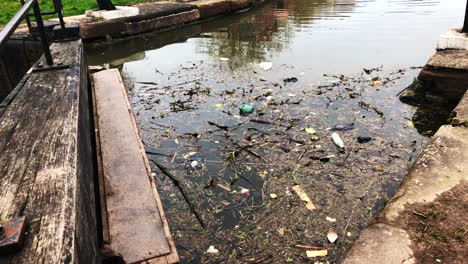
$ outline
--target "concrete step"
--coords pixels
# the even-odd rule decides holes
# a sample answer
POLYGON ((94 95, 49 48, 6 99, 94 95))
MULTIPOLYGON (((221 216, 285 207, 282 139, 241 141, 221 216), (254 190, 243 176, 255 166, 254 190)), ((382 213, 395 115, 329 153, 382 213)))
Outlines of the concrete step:
POLYGON ((405 224, 400 216, 404 213, 407 206, 417 204, 422 205, 431 203, 441 195, 460 185, 464 181, 468 181, 468 127, 455 127, 448 125, 440 128, 437 133, 433 136, 423 152, 398 190, 385 208, 377 222, 364 230, 351 250, 342 263, 347 264, 366 264, 423 263, 423 261, 417 258, 413 246, 418 242, 412 240, 405 224))

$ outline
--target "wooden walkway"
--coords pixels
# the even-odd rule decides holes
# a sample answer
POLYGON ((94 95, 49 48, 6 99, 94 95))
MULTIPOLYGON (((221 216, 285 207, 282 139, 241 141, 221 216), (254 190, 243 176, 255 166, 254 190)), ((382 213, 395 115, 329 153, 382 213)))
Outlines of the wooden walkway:
POLYGON ((148 259, 148 263, 179 263, 176 251, 162 207, 151 172, 135 119, 129 104, 126 92, 119 71, 114 69, 99 72, 92 75, 96 104, 95 116, 97 120, 100 163, 103 190, 101 199, 106 208, 103 212, 104 240, 113 250, 121 255, 127 263, 133 263, 148 259))
POLYGON ((22 216, 26 217, 25 241, 21 250, 0 257, 0 264, 65 263, 82 263, 87 264, 100 263, 106 258, 102 252, 110 252, 127 263, 178 264, 178 257, 141 141, 136 123, 128 102, 126 93, 118 70, 106 70, 93 75, 95 90, 91 89, 82 43, 78 40, 53 44, 51 48, 55 63, 67 64, 69 68, 29 73, 0 106, 0 207, 0 222, 22 216))
POLYGON ((56 70, 31 73, 28 79, 22 84, 18 93, 6 109, 0 120, 0 206, 0 219, 5 220, 20 216, 26 216, 27 231, 23 249, 17 253, 0 258, 0 263, 98 263, 98 237, 95 211, 93 166, 92 161, 93 152, 91 145, 87 74, 81 40, 54 44, 51 48, 56 63, 69 64, 69 69, 56 70))

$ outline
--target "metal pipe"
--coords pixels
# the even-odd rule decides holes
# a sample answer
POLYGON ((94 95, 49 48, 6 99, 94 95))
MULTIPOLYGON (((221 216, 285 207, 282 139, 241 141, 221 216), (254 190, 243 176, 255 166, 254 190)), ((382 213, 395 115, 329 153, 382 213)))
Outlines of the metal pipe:
POLYGON ((44 54, 46 61, 48 65, 53 65, 53 60, 49 46, 44 29, 44 26, 40 10, 39 4, 35 1, 34 0, 33 8, 39 33, 44 54))
POLYGON ((465 10, 465 14, 464 23, 463 27, 461 31, 463 33, 468 33, 468 0, 467 2, 466 8, 465 10))

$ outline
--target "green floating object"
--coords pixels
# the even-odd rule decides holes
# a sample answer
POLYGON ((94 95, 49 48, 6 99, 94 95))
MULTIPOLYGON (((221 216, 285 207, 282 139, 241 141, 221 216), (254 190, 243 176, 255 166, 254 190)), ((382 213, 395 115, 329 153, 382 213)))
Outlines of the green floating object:
POLYGON ((239 109, 241 114, 249 114, 253 112, 254 111, 254 107, 250 105, 246 104, 244 104, 239 107, 239 109))

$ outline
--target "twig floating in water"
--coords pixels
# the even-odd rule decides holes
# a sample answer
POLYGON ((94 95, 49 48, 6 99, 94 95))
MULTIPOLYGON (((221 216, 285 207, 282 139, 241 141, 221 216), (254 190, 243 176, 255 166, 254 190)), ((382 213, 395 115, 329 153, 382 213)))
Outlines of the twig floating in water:
POLYGON ((286 127, 290 127, 290 125, 287 125, 273 122, 264 120, 256 119, 250 119, 251 122, 263 124, 275 125, 280 126, 286 127))
POLYGON ((172 180, 174 184, 180 191, 184 199, 187 203, 189 207, 192 212, 196 217, 203 229, 207 228, 206 227, 201 217, 195 209, 194 207, 186 195, 184 190, 180 184, 180 181, 173 175, 163 166, 159 164, 155 161, 153 160, 149 160, 158 167, 158 169, 172 180))
POLYGON ((172 157, 171 155, 160 153, 150 151, 146 151, 145 150, 146 154, 153 155, 163 156, 168 157, 172 157))
POLYGON ((321 250, 325 249, 324 247, 310 246, 306 245, 302 245, 298 244, 299 245, 296 245, 293 247, 302 249, 315 250, 321 250))

